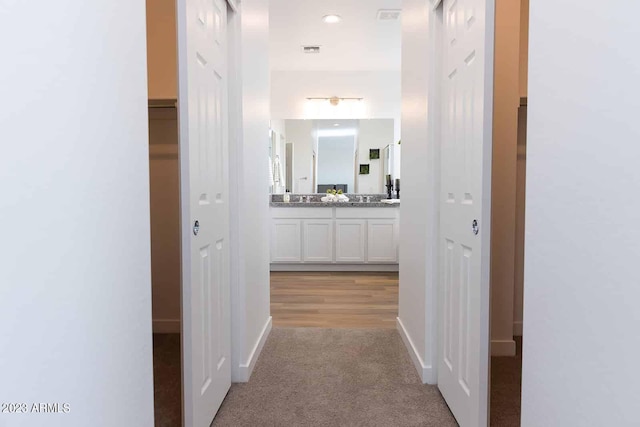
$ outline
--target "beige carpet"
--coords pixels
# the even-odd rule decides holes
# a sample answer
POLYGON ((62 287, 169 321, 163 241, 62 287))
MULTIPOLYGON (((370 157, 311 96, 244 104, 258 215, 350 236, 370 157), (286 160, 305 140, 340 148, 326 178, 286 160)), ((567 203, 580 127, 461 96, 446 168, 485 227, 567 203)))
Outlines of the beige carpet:
MULTIPOLYGON (((455 424, 438 391, 433 387, 421 385, 404 347, 396 332, 392 330, 276 329, 272 331, 249 384, 234 384, 213 425, 226 426, 380 425, 403 425, 446 426, 455 424), (255 398, 258 405, 252 407, 249 402, 255 398)), ((181 425, 180 390, 180 342, 178 334, 154 334, 155 425, 159 427, 177 427, 181 425)), ((519 425, 522 346, 521 339, 517 339, 517 357, 492 357, 491 427, 513 427, 519 425)))
POLYGON ((273 328, 250 380, 244 384, 233 384, 214 421, 213 426, 457 426, 454 419, 436 387, 421 383, 398 333, 394 330, 355 329, 273 328))

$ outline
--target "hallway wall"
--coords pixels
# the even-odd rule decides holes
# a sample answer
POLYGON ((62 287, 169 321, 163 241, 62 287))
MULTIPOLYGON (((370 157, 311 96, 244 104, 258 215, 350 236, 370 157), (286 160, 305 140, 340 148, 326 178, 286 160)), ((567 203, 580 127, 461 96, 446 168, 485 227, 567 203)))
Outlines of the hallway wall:
POLYGON ((3 343, 0 352, 0 403, 26 403, 27 413, 0 413, 0 424, 15 426, 150 426, 154 424, 153 375, 152 362, 148 136, 145 43, 145 3, 125 0, 60 1, 50 2, 2 1, 0 8, 0 44, 4 62, 0 70, 3 101, 0 105, 0 195, 0 334, 3 343), (68 413, 35 412, 29 410, 37 403, 54 404, 62 412, 67 404, 68 413))
POLYGON ((639 424, 637 406, 640 395, 640 376, 638 328, 640 321, 640 275, 638 271, 640 248, 640 228, 638 224, 640 176, 640 128, 638 124, 638 102, 640 58, 637 53, 639 3, 617 0, 608 2, 586 1, 577 8, 574 0, 539 0, 532 3, 530 14, 530 41, 528 129, 526 268, 525 275, 522 427, 548 426, 630 426, 639 424))

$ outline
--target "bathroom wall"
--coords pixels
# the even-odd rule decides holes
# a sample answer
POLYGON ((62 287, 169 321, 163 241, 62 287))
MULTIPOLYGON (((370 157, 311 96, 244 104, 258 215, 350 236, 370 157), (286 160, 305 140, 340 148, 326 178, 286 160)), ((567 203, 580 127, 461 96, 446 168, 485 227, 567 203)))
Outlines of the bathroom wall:
POLYGON ((383 193, 387 191, 383 184, 383 175, 382 154, 384 147, 390 144, 394 144, 394 119, 377 119, 373 120, 359 120, 358 140, 359 164, 370 164, 370 171, 369 175, 357 175, 359 193, 383 193), (380 159, 370 159, 370 149, 380 149, 380 159))

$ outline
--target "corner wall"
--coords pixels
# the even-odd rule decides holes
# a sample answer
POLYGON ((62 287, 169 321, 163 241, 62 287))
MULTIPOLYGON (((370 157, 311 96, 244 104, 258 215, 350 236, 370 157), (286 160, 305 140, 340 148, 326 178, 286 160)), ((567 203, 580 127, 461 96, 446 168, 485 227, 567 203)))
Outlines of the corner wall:
POLYGON ((430 105, 437 94, 437 83, 428 81, 437 71, 434 61, 429 62, 428 58, 437 57, 439 51, 436 36, 437 20, 424 0, 403 0, 402 43, 402 198, 400 220, 400 268, 398 328, 421 378, 425 382, 435 384, 437 380, 437 328, 437 238, 439 183, 439 157, 436 148, 436 137, 439 127, 439 111, 430 111, 430 105))
POLYGON ((230 142, 237 145, 231 150, 232 168, 238 169, 239 180, 232 183, 234 195, 231 202, 238 206, 238 217, 233 220, 232 231, 239 245, 232 249, 237 255, 237 263, 232 265, 232 382, 247 382, 271 328, 270 306, 269 247, 268 163, 267 156, 269 129, 269 102, 270 92, 268 47, 269 17, 268 0, 243 0, 241 4, 241 29, 241 38, 232 42, 241 63, 242 105, 237 107, 241 109, 242 134, 230 142))

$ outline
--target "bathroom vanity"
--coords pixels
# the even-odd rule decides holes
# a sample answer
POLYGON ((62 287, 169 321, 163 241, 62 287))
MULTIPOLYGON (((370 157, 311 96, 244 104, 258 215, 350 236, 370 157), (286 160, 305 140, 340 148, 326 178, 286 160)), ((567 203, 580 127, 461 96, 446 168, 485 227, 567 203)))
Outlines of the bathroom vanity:
POLYGON ((350 200, 345 203, 325 203, 318 201, 321 195, 310 195, 311 201, 300 202, 299 195, 291 196, 292 203, 285 203, 275 198, 271 203, 271 271, 397 271, 399 259, 398 249, 399 227, 399 203, 389 204, 380 201, 380 196, 373 196, 371 203, 350 200))

